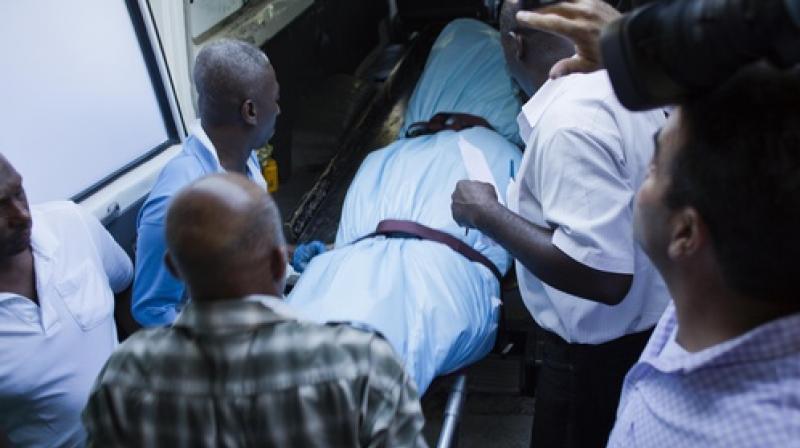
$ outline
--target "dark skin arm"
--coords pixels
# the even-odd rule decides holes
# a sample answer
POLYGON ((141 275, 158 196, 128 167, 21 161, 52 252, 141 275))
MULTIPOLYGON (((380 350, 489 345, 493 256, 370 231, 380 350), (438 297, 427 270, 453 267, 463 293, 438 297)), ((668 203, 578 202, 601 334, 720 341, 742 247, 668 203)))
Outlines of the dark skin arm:
POLYGON ((633 276, 599 271, 576 261, 567 255, 552 243, 553 231, 533 224, 505 207, 498 202, 494 188, 489 184, 473 181, 459 181, 452 196, 452 211, 454 219, 459 225, 478 229, 507 250, 541 281, 566 293, 608 305, 618 305, 627 294, 631 287, 633 276))

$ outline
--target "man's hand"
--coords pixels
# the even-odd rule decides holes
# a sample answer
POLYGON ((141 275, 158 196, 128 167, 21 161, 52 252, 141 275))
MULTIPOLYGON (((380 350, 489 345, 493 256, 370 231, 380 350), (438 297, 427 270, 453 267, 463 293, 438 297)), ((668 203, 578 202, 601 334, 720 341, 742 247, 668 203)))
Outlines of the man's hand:
POLYGON ((622 15, 608 4, 601 0, 568 0, 555 5, 538 9, 534 12, 528 11, 518 11, 517 16, 517 22, 522 26, 560 35, 570 40, 575 44, 576 50, 575 56, 557 62, 550 70, 550 78, 556 78, 573 73, 586 73, 595 71, 603 68, 603 64, 600 51, 600 35, 603 28, 608 24, 622 15))
POLYGON ((479 215, 488 208, 498 204, 497 195, 494 188, 491 184, 475 181, 462 180, 457 183, 456 188, 452 195, 452 200, 451 209, 454 220, 461 226, 472 228, 476 227, 476 221, 479 215))

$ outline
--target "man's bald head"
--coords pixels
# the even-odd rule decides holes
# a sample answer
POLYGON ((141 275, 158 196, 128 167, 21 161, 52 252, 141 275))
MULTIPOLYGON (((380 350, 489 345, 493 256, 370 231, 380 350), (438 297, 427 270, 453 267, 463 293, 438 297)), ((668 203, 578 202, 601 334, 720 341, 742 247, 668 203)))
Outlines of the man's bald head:
POLYGON ((222 39, 206 45, 197 56, 194 67, 193 76, 198 95, 198 106, 201 119, 205 125, 215 126, 240 124, 242 120, 242 107, 246 100, 254 101, 265 96, 277 96, 278 86, 274 71, 267 56, 258 48, 243 41, 228 39, 222 39))
POLYGON ((169 207, 166 220, 166 235, 169 261, 178 274, 187 284, 192 299, 198 301, 237 298, 252 294, 281 295, 285 268, 284 240, 279 211, 270 196, 258 186, 245 177, 237 174, 220 174, 202 178, 189 185, 176 196, 169 207))
POLYGON ((499 22, 502 46, 508 67, 511 74, 523 90, 530 96, 547 78, 541 74, 546 74, 556 61, 574 54, 574 47, 568 40, 556 35, 520 26, 516 18, 517 13, 521 10, 521 0, 505 0, 502 7, 499 22))

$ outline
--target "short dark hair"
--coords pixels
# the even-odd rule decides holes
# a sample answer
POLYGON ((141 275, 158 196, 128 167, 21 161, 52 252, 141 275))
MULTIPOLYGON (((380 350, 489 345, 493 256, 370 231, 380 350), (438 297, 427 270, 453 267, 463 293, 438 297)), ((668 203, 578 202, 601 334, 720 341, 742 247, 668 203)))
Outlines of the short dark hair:
POLYGON ((681 107, 683 145, 673 162, 670 189, 665 200, 671 208, 691 206, 698 210, 709 230, 716 257, 728 285, 737 292, 753 297, 775 300, 796 300, 798 273, 797 263, 800 258, 800 238, 796 234, 800 228, 800 73, 797 69, 781 71, 761 63, 742 70, 718 88, 703 96, 686 101, 681 107))

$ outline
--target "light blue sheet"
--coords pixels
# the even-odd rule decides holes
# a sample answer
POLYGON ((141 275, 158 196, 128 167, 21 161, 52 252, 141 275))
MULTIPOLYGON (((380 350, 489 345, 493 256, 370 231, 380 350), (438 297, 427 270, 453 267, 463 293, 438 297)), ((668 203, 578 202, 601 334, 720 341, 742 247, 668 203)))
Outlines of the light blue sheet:
MULTIPOLYGON (((423 394, 434 377, 459 369, 485 356, 494 344, 499 310, 499 283, 489 270, 438 243, 413 239, 372 238, 352 243, 372 231, 383 218, 412 220, 449 233, 465 242, 488 257, 505 274, 512 262, 507 252, 473 230, 468 235, 452 220, 450 198, 458 180, 468 178, 458 144, 460 136, 482 151, 501 192, 505 192, 509 179, 509 161, 519 166, 521 155, 517 147, 498 133, 480 127, 458 132, 446 131, 413 139, 402 139, 369 155, 360 168, 348 190, 334 249, 312 260, 287 300, 301 317, 320 322, 348 321, 366 325, 383 333, 395 349, 423 394)), ((473 62, 462 65, 486 74, 501 73, 509 83, 502 58, 492 56, 501 49, 491 34, 485 38, 497 45, 480 45, 484 52, 460 53, 473 62)), ((475 36, 462 26, 486 35, 488 27, 477 22, 458 20, 444 30, 426 67, 437 66, 435 58, 448 47, 442 45, 441 39, 468 39, 471 43, 475 36)), ((422 107, 420 98, 416 93, 408 109, 427 119, 439 110, 434 103, 422 107)), ((485 99, 471 105, 464 103, 458 111, 479 115, 492 108, 485 99)), ((440 89, 455 87, 464 91, 465 86, 440 79, 440 89)), ((474 90, 486 87, 482 77, 472 76, 474 90)), ((494 101, 503 107, 516 98, 494 96, 494 101)), ((496 128, 512 126, 507 120, 490 121, 496 128)))
POLYGON ((483 23, 472 19, 459 19, 450 23, 440 34, 433 46, 424 70, 409 103, 400 137, 404 136, 407 127, 415 122, 428 120, 438 112, 455 112, 468 113, 483 117, 503 136, 510 141, 521 144, 516 120, 522 106, 517 94, 518 89, 507 71, 498 31, 483 23))

